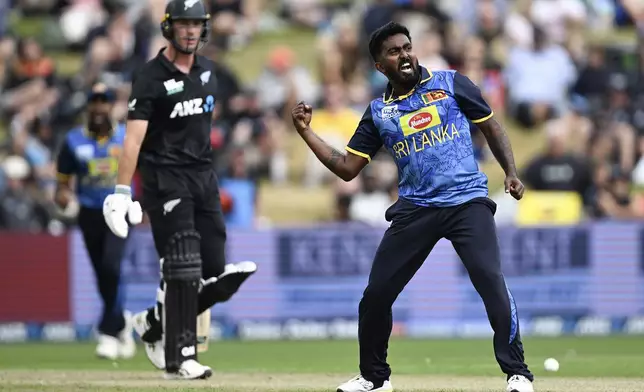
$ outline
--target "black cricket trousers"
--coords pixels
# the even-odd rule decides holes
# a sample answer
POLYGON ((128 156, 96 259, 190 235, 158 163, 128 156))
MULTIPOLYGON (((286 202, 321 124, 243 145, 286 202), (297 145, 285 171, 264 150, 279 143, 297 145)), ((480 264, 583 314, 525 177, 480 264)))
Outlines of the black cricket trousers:
MULTIPOLYGON (((166 244, 174 233, 189 230, 196 230, 201 236, 200 252, 202 263, 202 279, 220 276, 224 272, 225 266, 226 229, 221 205, 218 181, 214 168, 209 167, 200 170, 192 168, 140 168, 143 185, 143 207, 149 216, 155 247, 160 257, 164 257, 166 244)), ((142 339, 151 342, 161 339, 163 331, 159 318, 162 313, 162 304, 158 301, 155 307, 148 309, 147 319, 151 327, 142 339)), ((200 312, 214 305, 213 299, 200 295, 198 307, 200 312)), ((163 287, 162 279, 159 286, 163 287)))
POLYGON ((102 209, 97 209, 82 207, 79 212, 78 223, 94 270, 99 291, 104 304, 102 316, 97 330, 103 334, 115 337, 122 331, 125 326, 123 303, 120 287, 121 264, 127 240, 113 234, 105 222, 102 209))
POLYGON ((501 271, 500 255, 494 219, 496 204, 488 198, 477 198, 458 206, 442 208, 432 208, 420 207, 400 199, 386 212, 386 219, 392 223, 385 233, 376 253, 370 274, 368 285, 359 304, 359 326, 360 370, 363 377, 377 385, 390 377, 391 369, 386 360, 388 343, 392 329, 392 304, 423 263, 437 242, 443 237, 450 241, 464 264, 475 288, 483 300, 494 334, 493 342, 496 359, 502 371, 509 376, 522 375, 532 380, 532 375, 525 364, 515 304, 510 294, 501 271))
POLYGON ((226 232, 224 219, 221 207, 219 188, 217 177, 213 168, 209 167, 201 170, 181 168, 167 168, 152 170, 142 170, 143 186, 143 206, 149 217, 155 246, 160 258, 164 256, 166 245, 171 236, 175 233, 188 230, 196 230, 201 236, 202 277, 206 279, 221 275, 225 268, 225 252, 226 232))

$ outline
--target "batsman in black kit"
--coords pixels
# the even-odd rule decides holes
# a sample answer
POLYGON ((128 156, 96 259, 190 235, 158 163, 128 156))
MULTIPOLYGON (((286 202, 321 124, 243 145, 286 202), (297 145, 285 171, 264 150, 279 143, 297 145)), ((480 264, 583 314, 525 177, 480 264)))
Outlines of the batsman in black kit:
POLYGON ((210 17, 200 0, 171 0, 167 6, 161 30, 169 45, 139 71, 133 82, 124 148, 119 164, 118 178, 114 193, 108 196, 104 205, 105 220, 112 231, 119 236, 127 235, 128 225, 126 218, 136 202, 132 201, 129 184, 137 166, 141 175, 143 191, 142 204, 150 219, 155 246, 161 258, 162 281, 158 290, 156 306, 134 316, 134 327, 145 343, 147 356, 158 369, 165 369, 166 379, 187 379, 208 378, 212 373, 212 369, 197 362, 196 319, 199 314, 219 302, 227 301, 256 269, 255 263, 247 261, 235 264, 225 264, 226 231, 220 203, 218 183, 213 164, 210 136, 216 84, 213 75, 214 63, 195 53, 207 40, 209 33, 208 25, 210 17))

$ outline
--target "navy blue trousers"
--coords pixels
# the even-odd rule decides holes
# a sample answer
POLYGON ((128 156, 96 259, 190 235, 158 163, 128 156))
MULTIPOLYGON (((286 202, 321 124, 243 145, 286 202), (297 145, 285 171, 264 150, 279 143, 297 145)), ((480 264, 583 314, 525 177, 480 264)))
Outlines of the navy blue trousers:
POLYGON ((125 249, 126 240, 116 236, 110 230, 104 220, 102 209, 81 208, 78 217, 78 224, 81 230, 84 240, 95 274, 97 285, 104 305, 101 319, 98 326, 98 331, 103 334, 117 337, 119 333, 125 326, 123 303, 123 299, 119 292, 120 284, 121 264, 125 249))
POLYGON ((391 370, 387 360, 387 348, 392 329, 392 304, 420 267, 438 241, 443 238, 451 242, 465 267, 475 288, 483 300, 494 334, 493 342, 496 359, 501 369, 508 376, 523 375, 532 381, 533 377, 525 363, 515 303, 506 285, 501 270, 500 255, 494 219, 496 204, 488 198, 477 198, 458 206, 442 208, 419 207, 401 199, 386 212, 386 218, 393 223, 385 233, 374 259, 367 286, 359 305, 359 326, 360 370, 363 377, 377 385, 390 378, 391 370))

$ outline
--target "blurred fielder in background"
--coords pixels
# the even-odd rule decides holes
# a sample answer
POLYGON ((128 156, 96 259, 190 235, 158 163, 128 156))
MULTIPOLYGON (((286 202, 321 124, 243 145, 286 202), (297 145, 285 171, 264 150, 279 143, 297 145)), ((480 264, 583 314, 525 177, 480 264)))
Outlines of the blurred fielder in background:
POLYGON ((134 356, 136 347, 133 338, 133 327, 130 313, 123 309, 124 299, 119 289, 121 264, 127 238, 119 238, 110 231, 103 218, 102 209, 105 197, 111 193, 116 181, 118 158, 121 152, 125 134, 124 126, 112 123, 111 116, 115 94, 103 84, 95 84, 88 96, 87 125, 73 129, 67 134, 57 160, 58 181, 55 201, 68 217, 77 213, 78 223, 95 273, 98 287, 104 305, 103 312, 98 328, 99 337, 96 352, 97 356, 112 360, 119 358, 126 359, 134 356))

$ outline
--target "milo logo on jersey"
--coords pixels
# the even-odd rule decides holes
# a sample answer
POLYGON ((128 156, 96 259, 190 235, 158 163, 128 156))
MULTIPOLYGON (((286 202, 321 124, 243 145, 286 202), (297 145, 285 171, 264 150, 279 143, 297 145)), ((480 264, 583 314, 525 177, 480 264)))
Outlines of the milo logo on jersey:
POLYGON ((171 120, 177 117, 181 117, 180 118, 194 115, 198 115, 206 113, 211 113, 214 108, 214 96, 208 95, 205 100, 202 98, 196 98, 176 103, 170 116, 171 120))
POLYGON ((454 124, 447 124, 443 125, 436 106, 432 105, 400 117, 400 124, 404 139, 393 144, 393 149, 396 159, 407 157, 411 154, 448 142, 460 137, 458 130, 454 124))

